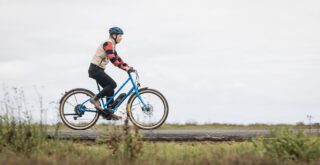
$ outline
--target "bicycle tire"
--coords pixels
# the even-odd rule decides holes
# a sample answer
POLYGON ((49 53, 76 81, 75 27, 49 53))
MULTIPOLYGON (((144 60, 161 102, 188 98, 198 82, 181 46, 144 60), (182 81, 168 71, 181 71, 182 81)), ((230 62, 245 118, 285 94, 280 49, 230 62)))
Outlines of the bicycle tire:
POLYGON ((154 124, 152 125, 146 125, 140 122, 133 116, 132 111, 133 102, 138 98, 136 94, 134 93, 131 95, 127 103, 127 108, 126 106, 127 111, 127 115, 132 123, 136 126, 141 129, 148 130, 155 129, 159 127, 164 123, 168 116, 169 110, 168 102, 167 101, 165 97, 158 91, 153 89, 147 88, 140 88, 139 91, 140 95, 147 93, 155 95, 159 98, 160 98, 162 103, 164 107, 164 112, 160 120, 154 124))
POLYGON ((89 128, 93 126, 97 121, 99 119, 100 113, 97 112, 94 117, 93 120, 86 125, 84 126, 77 126, 69 122, 66 118, 64 114, 66 101, 72 96, 76 94, 81 93, 93 98, 94 94, 92 91, 82 88, 75 88, 65 93, 63 97, 62 97, 60 101, 59 112, 61 118, 64 124, 68 126, 69 128, 77 130, 84 130, 89 128))

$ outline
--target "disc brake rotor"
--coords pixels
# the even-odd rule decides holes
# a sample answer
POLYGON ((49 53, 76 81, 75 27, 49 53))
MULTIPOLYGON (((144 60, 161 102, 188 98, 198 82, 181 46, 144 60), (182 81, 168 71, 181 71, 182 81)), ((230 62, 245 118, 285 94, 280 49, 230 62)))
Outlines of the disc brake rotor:
POLYGON ((148 115, 152 115, 153 111, 153 106, 149 104, 148 104, 144 107, 142 107, 142 111, 146 114, 148 115))

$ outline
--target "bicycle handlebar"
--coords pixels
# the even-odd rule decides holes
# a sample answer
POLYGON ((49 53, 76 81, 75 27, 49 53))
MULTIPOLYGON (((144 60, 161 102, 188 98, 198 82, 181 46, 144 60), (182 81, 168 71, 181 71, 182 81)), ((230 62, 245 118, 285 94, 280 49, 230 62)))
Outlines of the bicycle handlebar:
POLYGON ((133 72, 137 72, 133 67, 129 67, 131 68, 127 71, 129 74, 133 72))
POLYGON ((136 75, 136 80, 135 81, 138 86, 140 86, 140 82, 139 75, 137 71, 137 69, 136 71, 133 67, 129 67, 131 68, 126 72, 130 75, 131 73, 135 73, 136 75))

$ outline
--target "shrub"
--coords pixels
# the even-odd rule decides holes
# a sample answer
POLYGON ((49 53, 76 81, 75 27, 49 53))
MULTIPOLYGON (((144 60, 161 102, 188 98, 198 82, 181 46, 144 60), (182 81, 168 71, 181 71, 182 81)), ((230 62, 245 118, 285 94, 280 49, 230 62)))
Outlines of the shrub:
POLYGON ((105 131, 109 133, 108 134, 98 137, 97 142, 98 143, 106 143, 109 149, 111 149, 114 158, 122 160, 132 160, 136 158, 142 153, 143 149, 143 143, 141 135, 140 136, 138 130, 135 126, 134 128, 134 132, 132 132, 128 122, 128 118, 126 118, 124 122, 123 128, 119 128, 121 129, 120 131, 118 127, 113 127, 113 129, 111 130, 107 130, 105 131))
POLYGON ((10 121, 6 118, 1 117, 3 118, 0 118, 0 151, 4 150, 5 149, 10 150, 16 152, 28 154, 28 155, 34 151, 36 151, 39 145, 43 142, 45 137, 43 132, 39 127, 39 126, 24 122, 17 122, 14 120, 10 121))
POLYGON ((275 159, 285 160, 302 161, 310 162, 314 160, 319 160, 320 156, 320 137, 313 135, 308 135, 303 132, 303 130, 291 130, 287 128, 279 128, 277 129, 271 130, 271 135, 270 139, 266 140, 261 143, 255 141, 255 145, 259 150, 275 159))

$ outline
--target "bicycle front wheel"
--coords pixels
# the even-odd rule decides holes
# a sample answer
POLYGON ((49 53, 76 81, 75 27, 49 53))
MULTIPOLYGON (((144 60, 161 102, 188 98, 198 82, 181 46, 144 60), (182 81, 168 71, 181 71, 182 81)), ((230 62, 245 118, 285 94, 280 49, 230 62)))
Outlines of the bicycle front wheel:
POLYGON ((148 130, 157 128, 161 126, 165 121, 168 115, 169 109, 169 107, 167 101, 163 95, 159 92, 153 89, 144 88, 144 89, 139 90, 139 91, 141 98, 145 104, 146 105, 143 105, 139 97, 134 93, 130 98, 127 105, 127 114, 133 124, 139 128, 148 130))
POLYGON ((93 104, 91 104, 90 101, 86 101, 95 95, 94 94, 94 93, 86 89, 79 88, 68 91, 64 96, 63 96, 60 102, 59 113, 60 111, 60 116, 63 122, 69 127, 73 129, 80 130, 82 130, 87 129, 91 127, 95 124, 99 117, 99 114, 95 108, 93 104))

